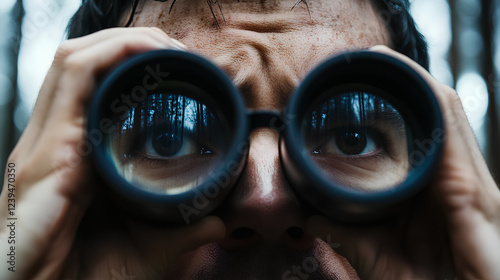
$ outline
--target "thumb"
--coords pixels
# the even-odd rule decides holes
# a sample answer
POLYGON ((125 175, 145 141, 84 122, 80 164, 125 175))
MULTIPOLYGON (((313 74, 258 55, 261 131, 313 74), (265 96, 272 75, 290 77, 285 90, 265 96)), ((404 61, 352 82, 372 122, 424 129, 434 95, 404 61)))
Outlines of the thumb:
POLYGON ((359 225, 346 225, 341 223, 337 223, 323 216, 317 215, 308 218, 306 222, 306 230, 312 235, 320 238, 330 246, 333 250, 346 258, 357 271, 364 265, 371 263, 376 256, 373 255, 373 245, 372 238, 376 238, 377 233, 365 226, 359 225))

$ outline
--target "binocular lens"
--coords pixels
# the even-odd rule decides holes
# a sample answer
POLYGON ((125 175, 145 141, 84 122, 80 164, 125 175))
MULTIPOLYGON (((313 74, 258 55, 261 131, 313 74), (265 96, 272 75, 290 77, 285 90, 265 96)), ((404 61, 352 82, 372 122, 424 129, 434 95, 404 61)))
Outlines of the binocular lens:
POLYGON ((102 135, 102 141, 95 141, 95 163, 102 176, 115 192, 116 201, 123 209, 140 218, 162 223, 187 223, 201 218, 214 210, 225 200, 240 177, 247 161, 250 132, 257 128, 273 129, 280 133, 279 150, 283 170, 296 194, 319 212, 336 219, 347 221, 373 220, 391 213, 417 193, 429 180, 441 154, 444 130, 440 110, 432 91, 421 77, 408 66, 396 59, 385 55, 368 52, 349 53, 332 58, 324 62, 307 75, 296 90, 286 108, 279 112, 271 110, 250 111, 245 108, 242 95, 227 76, 211 62, 191 53, 169 50, 161 50, 138 55, 118 67, 101 84, 96 92, 89 111, 88 129, 89 135, 102 135))
POLYGON ((303 120, 301 129, 305 148, 322 175, 328 180, 340 186, 361 191, 374 192, 387 190, 396 187, 405 180, 411 167, 408 158, 408 129, 402 116, 391 103, 377 95, 364 91, 351 91, 333 90, 324 94, 309 109, 303 120))
POLYGON ((187 223, 201 218, 212 211, 227 197, 245 162, 246 150, 234 144, 244 142, 248 133, 247 120, 242 101, 235 87, 223 72, 210 62, 196 55, 185 52, 169 50, 159 50, 138 55, 120 65, 105 78, 97 89, 89 110, 88 135, 102 135, 93 142, 95 164, 102 177, 114 192, 111 197, 120 209, 139 219, 162 223, 187 223))
POLYGON ((227 152, 228 142, 231 138, 227 124, 223 117, 215 110, 201 100, 196 99, 196 96, 208 96, 202 90, 190 84, 178 82, 164 82, 153 92, 148 94, 144 101, 120 116, 115 116, 115 128, 108 138, 107 147, 113 163, 118 173, 130 183, 140 188, 156 193, 175 194, 184 192, 192 189, 203 183, 216 167, 220 165, 227 152))

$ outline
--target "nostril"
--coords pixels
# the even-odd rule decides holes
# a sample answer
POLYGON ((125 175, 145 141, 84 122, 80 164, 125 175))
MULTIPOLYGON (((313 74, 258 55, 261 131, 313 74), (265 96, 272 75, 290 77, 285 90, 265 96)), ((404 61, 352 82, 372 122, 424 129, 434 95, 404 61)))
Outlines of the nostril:
POLYGON ((252 237, 255 233, 255 231, 249 228, 245 227, 234 229, 231 235, 233 238, 238 239, 244 239, 250 237, 252 237))
POLYGON ((290 237, 294 239, 301 239, 303 234, 303 230, 301 228, 297 227, 292 227, 288 229, 287 228, 287 232, 290 237))

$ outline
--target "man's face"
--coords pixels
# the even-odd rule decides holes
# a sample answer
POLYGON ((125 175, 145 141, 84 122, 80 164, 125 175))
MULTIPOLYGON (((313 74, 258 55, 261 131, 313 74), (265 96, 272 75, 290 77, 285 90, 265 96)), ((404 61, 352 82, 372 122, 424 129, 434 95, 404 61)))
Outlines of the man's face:
MULTIPOLYGON (((217 26, 206 0, 182 0, 176 2, 171 13, 168 13, 171 1, 165 3, 147 1, 136 16, 134 26, 156 26, 164 30, 169 36, 182 42, 192 51, 208 58, 225 71, 240 91, 248 109, 281 109, 286 106, 294 90, 309 71, 328 57, 350 50, 365 48, 375 45, 390 45, 388 31, 369 0, 317 0, 309 2, 310 16, 304 2, 291 10, 296 1, 272 0, 248 0, 239 2, 235 0, 220 0, 224 20, 216 4, 211 5, 219 21, 217 26)), ((171 278, 194 279, 333 279, 355 275, 348 262, 340 256, 326 243, 309 235, 305 230, 307 215, 302 209, 283 172, 280 162, 278 146, 279 134, 271 129, 257 129, 250 134, 250 148, 247 164, 234 190, 221 208, 220 214, 225 222, 227 231, 226 239, 219 243, 206 245, 186 255, 180 260, 176 274, 171 278)))

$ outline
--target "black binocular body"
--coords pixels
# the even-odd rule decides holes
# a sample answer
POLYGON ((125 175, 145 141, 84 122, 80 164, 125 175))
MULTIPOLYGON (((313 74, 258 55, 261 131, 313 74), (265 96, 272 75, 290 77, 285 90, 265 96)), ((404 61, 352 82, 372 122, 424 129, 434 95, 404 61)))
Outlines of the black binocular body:
POLYGON ((333 219, 350 222, 373 221, 391 214, 415 196, 429 181, 442 153, 444 134, 442 115, 432 90, 418 74, 404 63, 390 56, 367 51, 346 53, 328 59, 309 73, 294 92, 287 107, 281 111, 263 110, 252 111, 245 108, 241 94, 224 72, 207 60, 192 53, 170 50, 161 50, 138 55, 121 64, 106 77, 97 89, 89 110, 88 133, 100 132, 105 136, 93 146, 93 155, 96 166, 122 208, 145 219, 160 223, 190 223, 214 211, 230 193, 244 169, 250 146, 249 133, 256 128, 268 127, 280 133, 279 149, 282 166, 290 185, 301 200, 312 209, 333 219))

